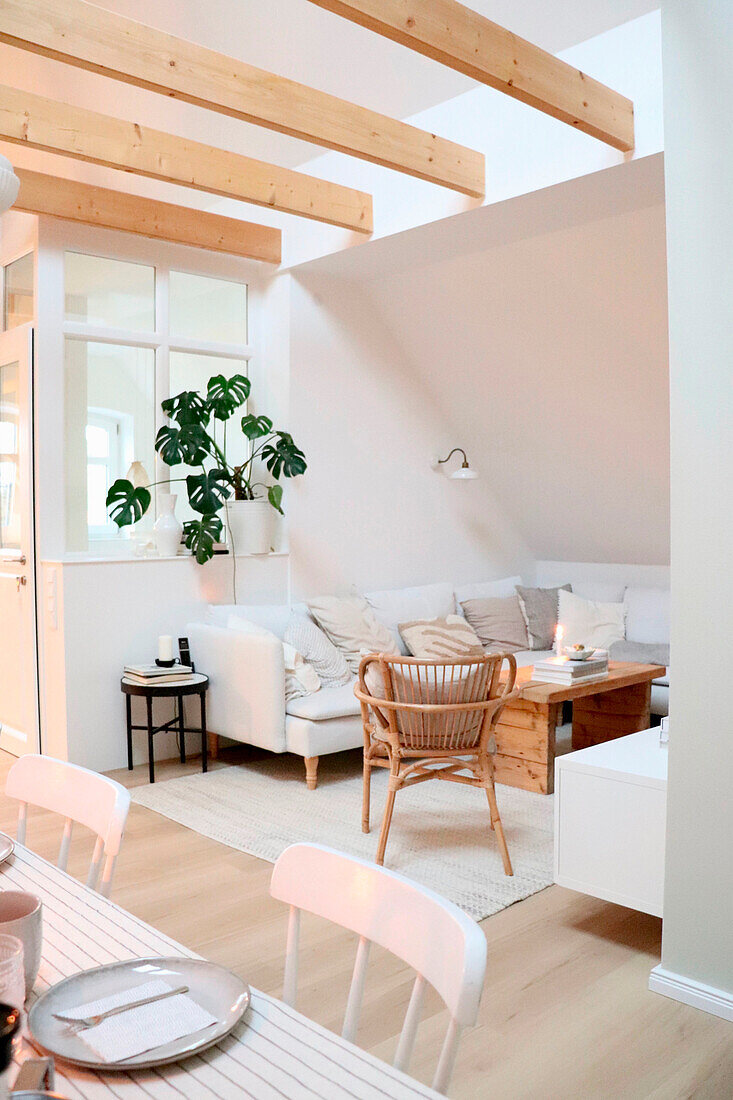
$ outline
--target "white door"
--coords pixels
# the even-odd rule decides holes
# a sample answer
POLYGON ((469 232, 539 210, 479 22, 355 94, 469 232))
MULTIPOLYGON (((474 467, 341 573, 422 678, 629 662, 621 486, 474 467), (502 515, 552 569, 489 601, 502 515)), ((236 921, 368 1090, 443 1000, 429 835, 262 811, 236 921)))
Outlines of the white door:
POLYGON ((39 751, 35 575, 34 560, 32 373, 33 330, 28 324, 0 334, 0 747, 16 755, 39 751))

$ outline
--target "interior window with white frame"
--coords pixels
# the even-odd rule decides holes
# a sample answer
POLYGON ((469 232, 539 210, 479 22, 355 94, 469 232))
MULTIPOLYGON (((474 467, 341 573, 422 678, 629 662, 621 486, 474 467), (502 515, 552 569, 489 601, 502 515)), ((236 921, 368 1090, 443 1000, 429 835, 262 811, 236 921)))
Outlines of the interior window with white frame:
MULTIPOLYGON (((140 463, 150 483, 178 495, 177 516, 183 522, 194 517, 181 480, 191 471, 185 467, 168 468, 155 453, 155 434, 164 421, 160 401, 185 389, 204 391, 211 375, 248 373, 249 348, 248 283, 211 275, 75 251, 64 252, 65 423, 66 549, 72 552, 113 552, 123 539, 149 539, 155 516, 155 488, 152 507, 140 523, 120 531, 109 518, 105 496, 116 479, 126 477, 133 463, 140 463)), ((246 441, 236 437, 227 441, 231 460, 244 459, 246 441)), ((215 424, 217 439, 223 445, 222 426, 215 424)))

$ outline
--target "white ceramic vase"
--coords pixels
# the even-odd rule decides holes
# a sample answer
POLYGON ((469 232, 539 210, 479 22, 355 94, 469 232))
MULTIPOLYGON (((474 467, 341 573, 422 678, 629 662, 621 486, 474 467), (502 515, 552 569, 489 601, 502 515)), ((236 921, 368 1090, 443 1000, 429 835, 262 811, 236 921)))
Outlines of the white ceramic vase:
POLYGON ((168 494, 160 493, 158 497, 158 517, 154 525, 153 530, 157 552, 162 557, 172 557, 177 555, 179 551, 182 532, 182 525, 175 516, 176 494, 168 494))
POLYGON ((267 500, 237 500, 229 502, 227 506, 229 526, 235 554, 266 554, 270 552, 271 544, 271 528, 272 508, 267 500))

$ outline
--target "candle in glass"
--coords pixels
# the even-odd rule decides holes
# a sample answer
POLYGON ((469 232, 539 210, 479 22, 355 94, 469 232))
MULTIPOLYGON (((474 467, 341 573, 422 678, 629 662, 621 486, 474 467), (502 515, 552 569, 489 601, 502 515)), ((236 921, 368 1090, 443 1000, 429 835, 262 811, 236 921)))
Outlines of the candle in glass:
POLYGON ((562 644, 564 633, 564 629, 562 625, 558 624, 556 629, 555 638, 555 653, 558 658, 562 657, 562 644))

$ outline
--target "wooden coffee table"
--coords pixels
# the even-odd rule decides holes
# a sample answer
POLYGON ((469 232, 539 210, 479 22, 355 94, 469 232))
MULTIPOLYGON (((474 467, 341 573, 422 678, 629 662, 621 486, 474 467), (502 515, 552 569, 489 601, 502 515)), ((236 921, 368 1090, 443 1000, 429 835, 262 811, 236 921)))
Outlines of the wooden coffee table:
POLYGON ((520 697, 505 707, 496 728, 497 751, 494 760, 496 782, 548 794, 554 791, 555 731, 560 719, 562 703, 573 702, 572 747, 576 750, 649 728, 651 682, 665 673, 665 666, 615 662, 610 662, 608 679, 570 687, 531 680, 533 666, 519 667, 516 680, 522 687, 520 697))

